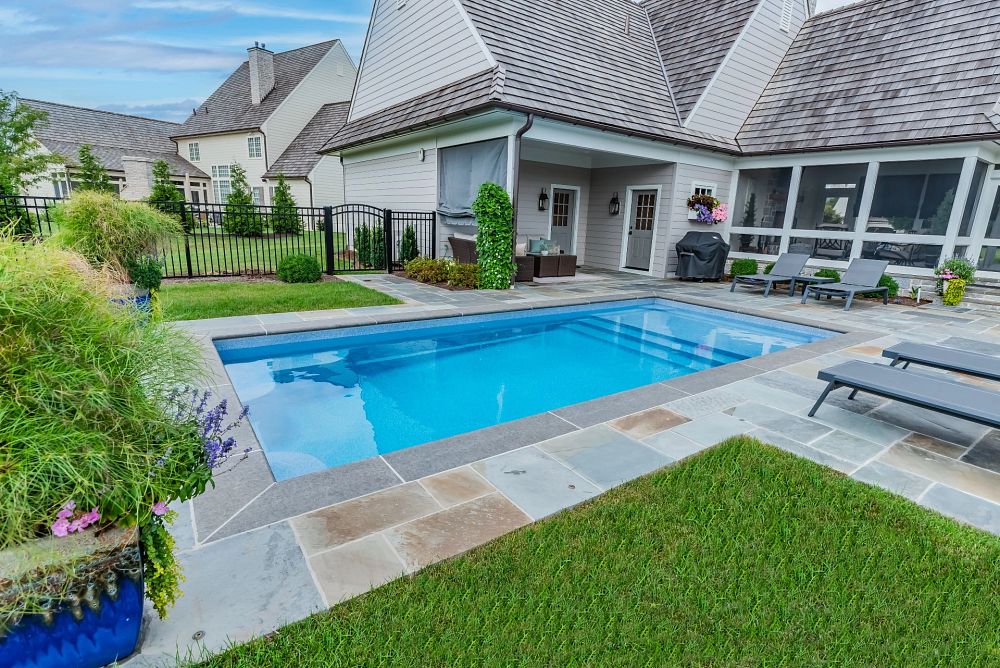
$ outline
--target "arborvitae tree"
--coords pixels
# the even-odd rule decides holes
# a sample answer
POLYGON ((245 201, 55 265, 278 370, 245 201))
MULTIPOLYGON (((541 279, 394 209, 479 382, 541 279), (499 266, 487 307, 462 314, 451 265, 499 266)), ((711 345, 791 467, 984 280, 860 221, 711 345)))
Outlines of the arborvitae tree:
POLYGON ((416 232, 413 225, 407 225, 404 229, 400 243, 400 261, 404 264, 416 258, 420 255, 416 232))
POLYGON ((300 234, 302 230, 302 224, 297 211, 297 205, 290 188, 283 174, 279 173, 273 197, 271 218, 273 232, 277 234, 300 234))
POLYGON ((78 190, 83 190, 114 193, 114 188, 106 170, 93 154, 91 145, 83 144, 78 151, 78 184, 74 187, 78 190))
POLYGON ((184 193, 176 187, 171 178, 169 166, 164 160, 158 160, 153 163, 152 171, 153 181, 150 195, 147 201, 152 205, 165 213, 178 217, 186 230, 190 230, 191 215, 185 215, 184 206, 184 193))
POLYGON ((226 199, 223 221, 223 229, 228 233, 243 236, 262 236, 264 229, 264 220, 254 205, 253 198, 247 178, 245 169, 240 164, 233 164, 230 168, 230 184, 231 190, 226 199))

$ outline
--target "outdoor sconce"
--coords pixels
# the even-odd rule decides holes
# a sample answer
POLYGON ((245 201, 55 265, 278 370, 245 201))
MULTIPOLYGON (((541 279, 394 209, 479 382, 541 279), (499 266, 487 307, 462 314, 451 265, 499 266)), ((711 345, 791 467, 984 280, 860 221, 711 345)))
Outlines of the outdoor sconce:
POLYGON ((549 198, 544 187, 541 192, 538 199, 538 211, 544 211, 548 209, 549 198))
POLYGON ((609 204, 609 214, 612 216, 617 216, 620 211, 620 203, 617 191, 615 192, 612 197, 609 204))

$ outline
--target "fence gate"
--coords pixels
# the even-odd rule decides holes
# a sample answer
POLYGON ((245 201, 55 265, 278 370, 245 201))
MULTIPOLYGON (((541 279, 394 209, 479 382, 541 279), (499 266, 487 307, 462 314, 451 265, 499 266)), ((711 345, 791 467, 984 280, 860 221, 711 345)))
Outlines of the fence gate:
MULTIPOLYGON (((347 204, 335 207, 288 207, 180 202, 153 202, 153 206, 179 219, 184 228, 184 235, 158 251, 166 278, 189 278, 275 274, 282 258, 294 254, 314 256, 328 274, 359 272, 390 271, 401 268, 405 261, 417 256, 436 257, 436 216, 434 212, 398 212, 362 204, 347 204)), ((13 220, 16 233, 45 238, 57 231, 49 210, 61 199, 13 196, 0 198, 0 224, 7 225, 13 220)))

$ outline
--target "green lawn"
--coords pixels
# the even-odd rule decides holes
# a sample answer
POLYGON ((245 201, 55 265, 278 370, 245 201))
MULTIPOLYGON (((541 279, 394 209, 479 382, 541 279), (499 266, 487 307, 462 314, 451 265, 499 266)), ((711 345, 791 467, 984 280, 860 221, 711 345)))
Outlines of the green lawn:
POLYGON ((395 582, 208 661, 206 666, 613 666, 713 665, 718 666, 986 666, 1000 662, 1000 538, 955 523, 900 498, 747 438, 737 438, 675 467, 626 485, 586 505, 518 531, 470 553, 395 582))
MULTIPOLYGON (((305 254, 316 258, 325 268, 325 244, 323 231, 306 231, 297 235, 267 235, 260 237, 240 237, 226 234, 219 228, 200 228, 188 236, 188 248, 191 254, 191 264, 194 275, 229 275, 260 272, 263 268, 273 275, 281 258, 291 254, 305 254)), ((187 277, 187 265, 184 239, 172 243, 163 256, 167 277, 187 277)), ((339 254, 345 247, 344 234, 334 233, 335 267, 338 271, 355 269, 354 261, 339 254)))
POLYGON ((275 281, 231 282, 210 281, 200 282, 164 282, 160 294, 162 312, 164 320, 184 320, 245 315, 397 304, 399 300, 372 289, 346 281, 327 280, 312 284, 287 284, 275 281))

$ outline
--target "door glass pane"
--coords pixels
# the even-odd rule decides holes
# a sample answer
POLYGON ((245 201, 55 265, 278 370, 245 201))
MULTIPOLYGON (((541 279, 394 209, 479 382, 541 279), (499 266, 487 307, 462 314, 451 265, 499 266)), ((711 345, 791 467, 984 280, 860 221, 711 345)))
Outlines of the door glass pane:
POLYGON ((961 159, 948 160, 890 162, 881 164, 868 223, 866 228, 868 232, 889 234, 894 233, 937 235, 945 235, 952 211, 963 162, 961 159))
POLYGON ((846 239, 819 239, 791 237, 788 252, 800 254, 807 254, 812 258, 843 261, 849 260, 853 243, 846 239))
POLYGON ((732 212, 733 226, 748 227, 782 228, 784 220, 792 169, 781 168, 744 170, 740 172, 736 199, 736 210, 732 212))
POLYGON ((562 190, 555 190, 553 194, 552 217, 552 227, 568 227, 570 215, 570 192, 562 190))
POLYGON ((655 202, 656 197, 655 193, 642 193, 637 196, 634 229, 637 231, 649 231, 653 230, 655 202))
POLYGON ((839 231, 854 231, 867 171, 867 164, 840 165, 811 166, 803 169, 793 225, 793 229, 801 229, 839 231))

